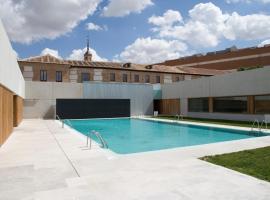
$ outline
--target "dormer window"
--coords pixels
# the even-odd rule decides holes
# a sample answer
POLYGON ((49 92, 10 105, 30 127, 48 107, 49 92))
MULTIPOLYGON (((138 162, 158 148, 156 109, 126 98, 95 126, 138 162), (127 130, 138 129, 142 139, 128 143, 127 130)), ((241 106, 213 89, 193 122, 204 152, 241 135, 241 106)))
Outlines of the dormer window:
POLYGON ((125 63, 124 65, 123 63, 123 68, 130 68, 131 67, 131 63, 125 63))

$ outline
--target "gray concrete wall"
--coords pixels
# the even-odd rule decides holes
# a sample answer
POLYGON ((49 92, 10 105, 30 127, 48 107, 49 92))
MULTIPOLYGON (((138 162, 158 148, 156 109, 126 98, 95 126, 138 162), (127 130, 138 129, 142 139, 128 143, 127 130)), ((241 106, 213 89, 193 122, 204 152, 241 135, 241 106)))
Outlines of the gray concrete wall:
POLYGON ((162 85, 162 98, 166 99, 171 98, 183 98, 206 97, 232 96, 251 95, 270 94, 270 66, 263 68, 245 71, 240 72, 236 72, 220 75, 210 77, 206 77, 198 79, 185 81, 162 85))
POLYGON ((26 81, 26 86, 24 106, 24 113, 23 118, 55 118, 55 107, 57 98, 83 98, 83 85, 80 83, 68 83, 46 82, 38 82, 26 81))
POLYGON ((11 45, 9 40, 2 23, 0 19, 0 84, 2 85, 14 93, 18 95, 23 98, 24 98, 25 94, 25 84, 24 79, 21 73, 20 69, 18 65, 16 56, 14 51, 11 45))
POLYGON ((112 83, 101 83, 87 82, 89 83, 84 83, 84 98, 95 99, 130 99, 131 101, 131 115, 153 115, 153 86, 150 84, 134 84, 112 83))
POLYGON ((181 114, 191 117, 206 118, 220 119, 237 120, 244 120, 251 121, 255 119, 263 120, 266 116, 262 115, 235 114, 219 113, 204 113, 188 112, 188 98, 205 97, 211 97, 234 96, 255 95, 259 95, 270 94, 270 66, 268 66, 263 68, 239 72, 235 72, 223 75, 219 75, 215 76, 202 78, 188 81, 183 81, 175 83, 162 85, 161 89, 162 91, 162 99, 180 98, 181 108, 181 114))

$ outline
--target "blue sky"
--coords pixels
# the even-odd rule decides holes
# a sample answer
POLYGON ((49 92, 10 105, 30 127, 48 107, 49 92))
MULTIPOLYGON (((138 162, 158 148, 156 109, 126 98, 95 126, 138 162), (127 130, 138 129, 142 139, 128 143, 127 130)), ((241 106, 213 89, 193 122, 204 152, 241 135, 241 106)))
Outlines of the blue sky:
POLYGON ((223 49, 235 45, 240 48, 258 45, 263 42, 268 44, 270 37, 270 0, 224 0, 214 1, 176 0, 139 0, 135 3, 130 0, 60 0, 58 5, 51 0, 44 0, 43 5, 33 4, 33 0, 0 0, 0 16, 12 41, 13 48, 21 58, 40 55, 41 51, 65 58, 80 59, 86 44, 86 35, 90 35, 90 46, 95 52, 96 60, 103 60, 128 61, 143 63, 154 62, 175 58, 186 55, 223 49), (87 23, 94 23, 99 30, 87 30, 87 23), (11 15, 16 18, 25 20, 21 24, 10 19, 11 15), (30 10, 28 15, 24 14, 26 10, 30 10), (76 1, 76 8, 72 9, 76 1), (152 22, 148 21, 152 16, 152 22), (42 10, 47 9, 48 13, 42 10))

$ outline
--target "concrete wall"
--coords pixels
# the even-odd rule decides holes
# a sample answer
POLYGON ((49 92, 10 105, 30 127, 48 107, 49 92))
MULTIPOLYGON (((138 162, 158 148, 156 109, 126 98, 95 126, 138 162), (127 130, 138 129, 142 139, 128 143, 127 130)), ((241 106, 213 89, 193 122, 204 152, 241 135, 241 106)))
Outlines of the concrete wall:
POLYGON ((184 81, 176 83, 162 85, 161 89, 162 91, 162 99, 171 99, 180 98, 181 106, 180 105, 181 114, 192 117, 207 118, 219 119, 242 120, 248 120, 248 121, 256 119, 263 120, 265 115, 234 114, 220 113, 206 113, 188 112, 188 98, 205 97, 237 96, 254 95, 259 95, 270 94, 270 66, 267 67, 251 70, 239 72, 235 72, 223 75, 220 75, 204 78, 188 81, 184 81))
POLYGON ((227 74, 208 77, 187 81, 184 81, 170 84, 166 84, 162 85, 162 98, 166 99, 171 98, 182 98, 205 97, 233 96, 250 95, 270 94, 270 66, 262 68, 239 72, 235 72, 227 74))
POLYGON ((23 77, 17 62, 17 59, 9 40, 2 23, 0 19, 0 84, 11 91, 12 92, 24 98, 25 94, 25 85, 23 77))
POLYGON ((24 106, 24 118, 55 118, 55 107, 57 98, 83 98, 83 85, 79 83, 68 83, 46 82, 38 82, 26 81, 26 86, 24 106))
POLYGON ((153 86, 149 84, 134 84, 112 83, 94 83, 88 82, 90 83, 84 83, 84 98, 97 99, 131 99, 131 115, 153 115, 153 86))

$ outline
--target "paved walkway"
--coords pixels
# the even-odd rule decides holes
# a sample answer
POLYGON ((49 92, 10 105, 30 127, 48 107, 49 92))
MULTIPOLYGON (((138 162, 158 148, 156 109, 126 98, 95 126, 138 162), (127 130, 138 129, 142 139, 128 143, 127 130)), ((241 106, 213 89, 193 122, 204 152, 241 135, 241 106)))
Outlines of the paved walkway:
POLYGON ((92 150, 86 150, 82 148, 85 144, 85 138, 67 129, 62 129, 60 124, 54 121, 34 120, 24 120, 7 141, 0 149, 0 200, 14 200, 18 199, 31 200, 104 200, 138 200, 168 200, 193 199, 222 200, 235 199, 270 200, 270 183, 221 167, 197 159, 197 157, 212 154, 221 153, 266 146, 270 146, 270 137, 259 138, 182 148, 121 156, 100 148, 95 144, 92 150))

